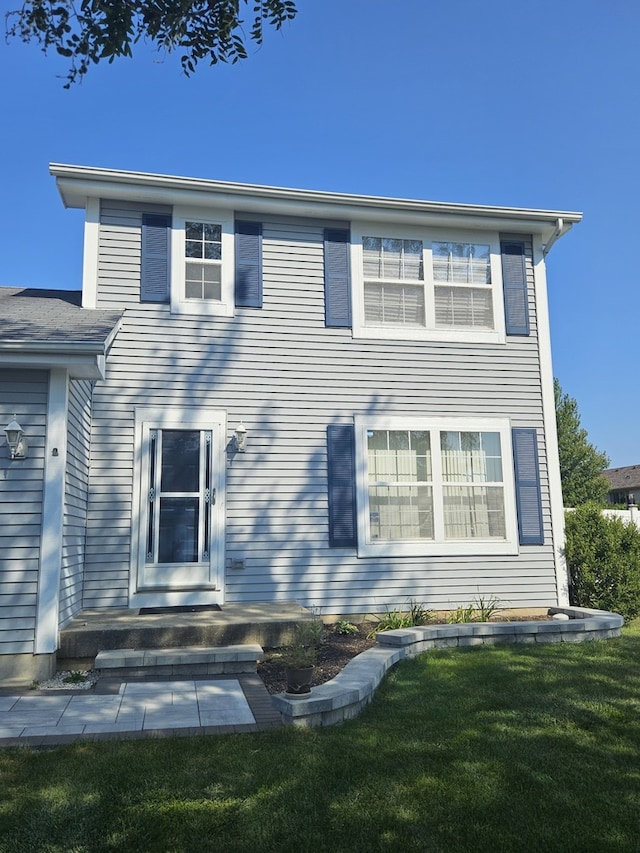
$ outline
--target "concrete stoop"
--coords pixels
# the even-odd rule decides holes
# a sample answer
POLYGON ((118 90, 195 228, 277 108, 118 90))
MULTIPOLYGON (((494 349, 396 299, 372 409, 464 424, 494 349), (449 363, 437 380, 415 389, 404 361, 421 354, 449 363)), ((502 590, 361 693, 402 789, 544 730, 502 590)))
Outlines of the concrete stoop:
POLYGON ((257 644, 243 644, 220 647, 182 647, 158 649, 139 649, 125 648, 100 651, 96 656, 93 668, 99 677, 122 677, 172 676, 189 677, 196 676, 253 673, 257 673, 257 662, 263 653, 263 648, 257 644))
POLYGON ((57 660, 59 669, 81 669, 91 665, 94 659, 102 651, 163 650, 170 654, 186 649, 207 649, 253 644, 266 648, 277 647, 289 644, 299 623, 313 618, 313 614, 296 603, 287 601, 273 603, 225 604, 219 612, 183 612, 143 615, 136 610, 120 609, 84 610, 61 630, 57 660))

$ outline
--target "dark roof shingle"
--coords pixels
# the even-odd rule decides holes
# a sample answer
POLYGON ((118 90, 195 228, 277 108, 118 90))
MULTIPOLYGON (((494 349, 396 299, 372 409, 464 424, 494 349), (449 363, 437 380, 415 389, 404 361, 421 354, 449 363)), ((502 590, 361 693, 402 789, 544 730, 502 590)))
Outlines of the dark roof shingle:
POLYGON ((640 465, 627 466, 609 469, 603 472, 604 477, 609 481, 611 491, 620 490, 625 490, 631 488, 635 488, 640 489, 640 465))
POLYGON ((113 310, 81 308, 81 292, 30 288, 0 287, 0 343, 23 342, 27 348, 30 343, 103 343, 107 341, 122 314, 113 310))

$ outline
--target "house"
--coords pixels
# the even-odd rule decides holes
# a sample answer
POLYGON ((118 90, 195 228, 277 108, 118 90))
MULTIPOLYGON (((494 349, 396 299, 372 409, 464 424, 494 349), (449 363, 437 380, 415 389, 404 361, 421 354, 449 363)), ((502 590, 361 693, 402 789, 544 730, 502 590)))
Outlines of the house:
POLYGON ((612 504, 628 504, 631 498, 633 503, 640 502, 640 465, 631 465, 604 470, 603 475, 607 480, 609 484, 608 502, 612 504))
POLYGON ((4 289, 0 301, 0 419, 22 429, 28 448, 23 460, 1 441, 0 673, 36 677, 53 665, 60 629, 81 611, 203 604, 296 601, 323 614, 353 615, 406 606, 410 597, 434 609, 451 609, 478 596, 497 596, 506 607, 535 609, 568 601, 563 556, 563 511, 558 462, 544 258, 554 242, 582 218, 577 213, 395 199, 241 184, 55 164, 50 167, 65 206, 85 210, 82 294, 4 289))

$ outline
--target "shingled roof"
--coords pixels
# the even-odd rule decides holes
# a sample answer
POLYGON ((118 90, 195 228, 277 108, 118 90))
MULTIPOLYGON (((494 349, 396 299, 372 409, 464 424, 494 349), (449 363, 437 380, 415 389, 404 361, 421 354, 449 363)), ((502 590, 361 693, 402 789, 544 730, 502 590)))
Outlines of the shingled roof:
POLYGON ((21 343, 27 348, 33 343, 106 345, 118 322, 122 312, 102 309, 82 309, 80 292, 26 288, 0 287, 0 344, 21 343))
POLYGON ((613 491, 633 489, 640 489, 640 465, 634 465, 605 470, 603 474, 610 484, 610 490, 613 491))
POLYGON ((66 369, 71 377, 93 379, 104 378, 107 353, 119 327, 121 311, 82 308, 80 292, 0 287, 0 367, 6 366, 29 369, 66 369))

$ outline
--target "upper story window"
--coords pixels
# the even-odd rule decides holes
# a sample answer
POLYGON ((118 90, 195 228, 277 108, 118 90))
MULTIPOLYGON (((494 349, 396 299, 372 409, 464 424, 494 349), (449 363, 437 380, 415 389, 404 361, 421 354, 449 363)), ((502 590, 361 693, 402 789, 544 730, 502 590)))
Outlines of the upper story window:
POLYGON ((425 315, 423 275, 423 246, 422 241, 364 236, 362 241, 363 249, 364 299, 365 321, 367 325, 393 325, 423 327, 425 315))
POLYGON ((499 235, 481 239, 475 234, 450 235, 438 230, 429 231, 409 226, 402 230, 390 227, 379 233, 368 225, 353 229, 352 262, 354 334, 360 337, 370 337, 472 341, 503 341, 505 337, 499 235))
POLYGON ((432 263, 435 298, 435 323, 437 328, 477 328, 494 330, 494 323, 491 284, 490 246, 482 244, 449 242, 433 242, 432 247, 432 263))
POLYGON ((187 221, 185 225, 185 298, 189 299, 221 301, 222 263, 222 232, 221 225, 212 223, 187 221))
POLYGON ((171 236, 171 310, 178 313, 232 316, 234 307, 234 234, 233 221, 228 212, 203 211, 174 208, 171 236))

